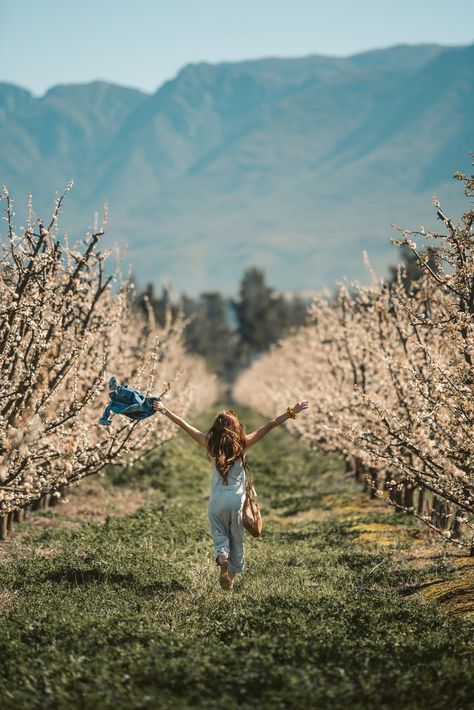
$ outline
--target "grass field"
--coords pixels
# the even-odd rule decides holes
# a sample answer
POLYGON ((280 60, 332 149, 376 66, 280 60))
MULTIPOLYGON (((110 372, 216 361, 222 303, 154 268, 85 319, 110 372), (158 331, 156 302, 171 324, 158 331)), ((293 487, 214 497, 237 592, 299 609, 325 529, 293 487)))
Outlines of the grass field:
MULTIPOLYGON (((261 540, 246 539, 247 569, 230 594, 219 589, 207 522, 208 463, 204 451, 182 434, 133 470, 116 470, 87 490, 87 484, 65 505, 49 510, 21 526, 15 540, 2 548, 0 601, 0 708, 13 708, 345 708, 474 708, 474 619, 472 613, 474 560, 459 557, 456 551, 432 544, 414 522, 370 501, 344 478, 340 461, 308 452, 282 428, 273 432, 249 453, 266 522, 261 540)), ((248 429, 261 421, 254 413, 242 410, 248 429)), ((212 411, 198 421, 204 429, 211 421, 212 411)))

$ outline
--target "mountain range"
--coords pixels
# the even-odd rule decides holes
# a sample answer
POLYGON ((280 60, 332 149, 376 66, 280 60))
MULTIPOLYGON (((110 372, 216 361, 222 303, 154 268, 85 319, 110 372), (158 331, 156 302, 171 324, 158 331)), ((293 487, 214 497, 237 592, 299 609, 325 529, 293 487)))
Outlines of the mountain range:
POLYGON ((77 237, 91 225, 104 200, 109 202, 110 215, 106 243, 127 244, 124 263, 130 263, 138 283, 171 281, 175 291, 198 292, 216 290, 234 294, 243 269, 254 264, 264 269, 271 284, 282 291, 305 291, 331 287, 338 278, 368 280, 362 256, 364 250, 380 276, 400 257, 390 242, 392 222, 406 227, 435 226, 432 196, 439 195, 445 210, 456 220, 468 205, 461 186, 451 178, 455 170, 470 171, 473 145, 474 83, 474 45, 454 48, 435 45, 402 45, 341 58, 318 56, 290 59, 272 58, 234 63, 188 65, 153 94, 104 82, 55 86, 40 98, 15 85, 0 83, 0 179, 16 199, 16 212, 21 220, 28 194, 32 193, 36 213, 47 220, 56 190, 60 191, 71 177, 76 182, 64 205, 61 227, 77 237))

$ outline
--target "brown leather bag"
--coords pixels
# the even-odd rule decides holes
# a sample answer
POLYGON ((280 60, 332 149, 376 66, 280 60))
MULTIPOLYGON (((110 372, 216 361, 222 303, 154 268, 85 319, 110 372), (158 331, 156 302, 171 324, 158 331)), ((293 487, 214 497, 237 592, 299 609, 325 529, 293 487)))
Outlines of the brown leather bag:
POLYGON ((246 460, 244 464, 246 472, 246 495, 243 506, 242 513, 242 522, 245 529, 254 537, 258 537, 261 535, 263 527, 263 522, 260 508, 250 472, 246 460))

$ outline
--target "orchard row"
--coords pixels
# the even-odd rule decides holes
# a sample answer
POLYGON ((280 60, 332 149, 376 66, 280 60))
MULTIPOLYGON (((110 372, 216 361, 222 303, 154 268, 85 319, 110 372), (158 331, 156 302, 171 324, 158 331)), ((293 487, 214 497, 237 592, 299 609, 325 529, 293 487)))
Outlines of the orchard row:
MULTIPOLYGON (((464 214, 459 225, 447 218, 435 200, 435 210, 444 227, 443 233, 401 230, 396 244, 410 250, 421 266, 421 275, 408 290, 402 270, 392 285, 374 279, 368 287, 340 285, 335 298, 319 298, 312 307, 310 324, 283 340, 239 377, 234 396, 268 415, 290 403, 296 394, 309 399, 312 407, 289 426, 310 445, 327 452, 339 452, 345 457, 348 470, 398 510, 416 516, 438 533, 474 554, 474 263, 473 210, 464 214)), ((473 181, 460 176, 467 184, 467 194, 472 194, 473 181)))
POLYGON ((181 340, 182 324, 179 319, 169 319, 164 327, 155 324, 151 308, 146 316, 134 307, 131 284, 123 279, 118 271, 110 268, 110 253, 100 249, 106 222, 71 247, 66 238, 59 239, 58 222, 65 194, 57 200, 51 220, 47 225, 34 217, 30 201, 27 225, 19 231, 15 230, 13 204, 8 192, 3 190, 6 233, 0 258, 0 516, 4 535, 7 516, 33 505, 46 496, 58 496, 69 486, 109 465, 125 460, 132 461, 170 438, 175 428, 160 413, 137 423, 116 414, 111 427, 99 426, 99 419, 108 399, 107 382, 111 375, 147 394, 158 395, 172 390, 173 402, 184 414, 195 408, 202 409, 216 399, 216 380, 207 371, 202 361, 186 353, 181 340))

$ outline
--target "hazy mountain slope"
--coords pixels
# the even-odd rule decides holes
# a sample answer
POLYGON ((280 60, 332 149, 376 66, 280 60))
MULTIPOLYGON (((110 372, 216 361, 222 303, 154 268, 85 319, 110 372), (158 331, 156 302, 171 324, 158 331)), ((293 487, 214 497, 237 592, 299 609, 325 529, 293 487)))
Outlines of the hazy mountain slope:
POLYGON ((60 190, 71 177, 77 179, 76 193, 83 193, 83 185, 98 168, 105 147, 122 124, 126 116, 146 95, 137 90, 119 87, 102 82, 94 82, 86 85, 56 86, 40 98, 35 98, 23 89, 12 106, 12 86, 0 84, 0 108, 4 102, 11 105, 10 111, 0 114, 1 145, 0 160, 0 173, 12 192, 18 195, 30 191, 34 194, 35 202, 43 207, 56 189, 60 190))
MULTIPOLYGON (((451 196, 450 176, 458 167, 469 167, 468 150, 472 136, 469 119, 472 114, 472 79, 470 51, 453 51, 414 72, 383 72, 378 66, 325 79, 324 75, 306 81, 259 112, 242 132, 234 134, 205 153, 183 176, 151 202, 145 196, 136 213, 155 219, 168 263, 170 248, 180 277, 188 284, 217 281, 219 287, 235 282, 237 265, 259 259, 278 283, 291 286, 330 283, 344 272, 352 277, 363 274, 361 251, 366 248, 378 269, 397 257, 389 243, 390 223, 416 224, 432 221, 431 198, 432 190, 451 196)), ((143 271, 152 279, 155 267, 149 261, 149 239, 136 233, 130 225, 129 241, 137 262, 143 261, 143 271)), ((462 192, 458 189, 458 197, 451 201, 453 209, 463 208, 462 192)), ((173 268, 164 273, 173 278, 173 268)))
POLYGON ((129 243, 128 258, 140 280, 170 278, 177 288, 193 292, 217 288, 232 292, 243 268, 254 262, 267 269, 270 279, 283 289, 318 288, 341 276, 364 277, 361 252, 366 248, 380 272, 398 256, 389 243, 390 223, 417 224, 432 221, 431 195, 434 190, 447 200, 447 207, 456 211, 465 207, 462 192, 449 178, 456 169, 469 169, 472 135, 474 46, 452 49, 429 45, 373 51, 345 59, 315 56, 298 59, 270 59, 229 64, 188 66, 152 95, 99 82, 81 86, 56 87, 39 99, 10 85, 0 85, 0 177, 20 197, 31 189, 42 210, 48 196, 72 175, 77 181, 66 212, 68 226, 86 226, 105 197, 111 202, 110 238, 129 243))

